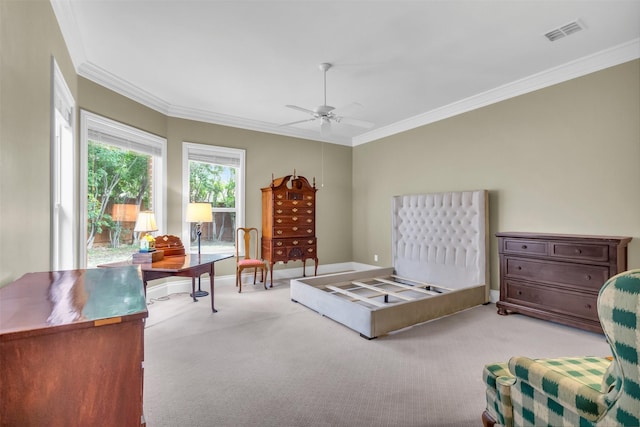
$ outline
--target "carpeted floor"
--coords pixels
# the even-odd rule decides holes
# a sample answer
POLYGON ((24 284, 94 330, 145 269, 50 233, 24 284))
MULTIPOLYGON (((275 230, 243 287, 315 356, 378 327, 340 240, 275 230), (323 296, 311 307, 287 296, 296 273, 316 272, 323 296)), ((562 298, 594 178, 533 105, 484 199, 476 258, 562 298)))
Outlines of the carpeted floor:
POLYGON ((150 305, 145 337, 145 366, 144 409, 148 426, 449 426, 481 426, 480 417, 485 405, 484 387, 480 376, 485 363, 508 360, 513 355, 548 357, 587 355, 609 355, 610 351, 603 336, 519 315, 498 316, 492 303, 372 340, 363 339, 357 333, 290 300, 288 280, 278 281, 267 291, 260 285, 243 285, 243 294, 238 294, 233 284, 216 282, 216 314, 211 314, 209 296, 194 304, 188 294, 176 294, 150 305))

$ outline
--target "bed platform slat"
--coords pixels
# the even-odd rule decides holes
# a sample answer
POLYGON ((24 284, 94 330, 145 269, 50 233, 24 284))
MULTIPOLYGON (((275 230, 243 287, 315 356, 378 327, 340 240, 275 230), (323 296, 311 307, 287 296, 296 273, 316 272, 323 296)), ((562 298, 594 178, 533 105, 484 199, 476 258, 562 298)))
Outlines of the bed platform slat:
POLYGON ((373 285, 369 285, 363 282, 353 281, 352 283, 356 285, 361 287, 379 292, 385 295, 390 295, 403 300, 410 301, 415 300, 415 298, 397 293, 389 290, 382 289, 373 285))
MULTIPOLYGON (((396 286, 410 290, 422 293, 429 295, 440 295, 440 292, 430 291, 422 288, 421 286, 427 286, 431 287, 433 285, 424 284, 413 286, 389 280, 382 278, 376 278, 378 281, 396 286)), ((394 277, 396 276, 391 276, 394 277)))
POLYGON ((326 288, 331 289, 331 290, 341 294, 346 295, 356 300, 362 301, 379 307, 383 307, 387 305, 387 304, 377 301, 373 300, 369 297, 362 296, 353 292, 348 291, 331 285, 326 285, 326 288))

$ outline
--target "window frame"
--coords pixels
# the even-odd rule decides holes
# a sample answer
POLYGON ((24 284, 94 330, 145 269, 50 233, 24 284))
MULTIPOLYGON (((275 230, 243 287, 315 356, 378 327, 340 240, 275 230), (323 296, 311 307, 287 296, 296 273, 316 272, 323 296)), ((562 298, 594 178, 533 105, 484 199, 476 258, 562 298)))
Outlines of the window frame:
POLYGON ((54 56, 51 60, 51 164, 50 201, 51 205, 50 226, 50 270, 73 269, 78 266, 77 229, 74 225, 77 221, 77 203, 75 187, 77 180, 77 173, 76 160, 77 156, 75 123, 76 103, 54 56), (66 147, 62 145, 62 131, 63 126, 70 137, 66 147))
MULTIPOLYGON (((81 134, 80 153, 80 197, 79 208, 80 224, 78 240, 79 248, 79 263, 82 269, 87 267, 86 233, 88 221, 87 217, 88 173, 88 152, 89 132, 94 131, 113 136, 118 139, 127 140, 140 147, 146 147, 151 151, 159 152, 159 154, 146 153, 154 156, 153 169, 152 173, 153 181, 152 193, 153 207, 157 224, 159 229, 157 233, 162 234, 166 227, 167 220, 166 216, 167 206, 166 196, 167 188, 166 184, 167 164, 167 139, 120 122, 80 109, 81 134)), ((133 148, 113 143, 123 148, 133 148)))
MULTIPOLYGON (((235 211, 236 227, 244 227, 245 219, 245 187, 246 165, 246 150, 242 149, 219 146, 199 143, 195 143, 183 141, 182 148, 182 240, 186 248, 190 248, 191 243, 190 238, 190 224, 186 222, 186 211, 189 200, 190 186, 189 160, 205 161, 208 156, 212 159, 219 156, 229 157, 239 160, 238 170, 236 174, 236 205, 235 209, 225 208, 214 208, 213 211, 226 212, 235 211), (197 154, 197 158, 193 158, 197 154)), ((213 161, 209 163, 220 164, 213 161)))

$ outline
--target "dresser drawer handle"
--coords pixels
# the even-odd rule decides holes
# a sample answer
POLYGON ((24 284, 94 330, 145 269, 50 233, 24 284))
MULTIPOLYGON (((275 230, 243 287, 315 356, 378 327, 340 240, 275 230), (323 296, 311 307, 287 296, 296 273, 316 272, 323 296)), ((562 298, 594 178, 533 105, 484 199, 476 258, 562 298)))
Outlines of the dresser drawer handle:
POLYGON ((580 254, 583 252, 579 249, 576 249, 575 252, 576 254, 580 254))
POLYGON ((521 249, 525 250, 529 247, 527 245, 522 245, 521 249))
POLYGON ((282 246, 283 244, 283 242, 279 241, 275 244, 278 246, 282 246))
POLYGON ((522 295, 523 292, 519 290, 517 293, 518 295, 522 295))
POLYGON ((586 304, 585 307, 587 309, 591 309, 592 308, 591 304, 586 304))
POLYGON ((293 221, 297 221, 298 219, 298 217, 297 216, 293 216, 292 219, 293 221))
POLYGON ((297 208, 293 208, 292 211, 293 212, 295 213, 299 210, 297 208))
POLYGON ((522 266, 517 266, 517 270, 522 270, 522 266))
POLYGON ((276 233, 277 234, 281 235, 283 232, 282 230, 277 230, 276 233))
POLYGON ((299 241, 295 240, 291 243, 293 243, 293 245, 298 245, 299 241))
POLYGON ((292 227, 293 232, 294 231, 297 231, 298 229, 298 227, 292 227))
POLYGON ((593 279, 592 278, 592 276, 590 275, 586 275, 586 279, 589 280, 593 279))

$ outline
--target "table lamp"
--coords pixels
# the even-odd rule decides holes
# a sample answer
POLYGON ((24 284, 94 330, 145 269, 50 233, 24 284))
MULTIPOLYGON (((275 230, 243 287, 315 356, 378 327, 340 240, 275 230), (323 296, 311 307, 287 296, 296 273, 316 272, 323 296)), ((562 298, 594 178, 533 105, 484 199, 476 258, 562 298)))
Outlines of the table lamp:
MULTIPOLYGON (((192 223, 196 223, 196 232, 198 240, 198 256, 200 259, 201 251, 201 227, 203 222, 213 222, 213 217, 210 203, 190 203, 187 205, 186 216, 186 222, 192 223)), ((201 286, 200 277, 198 277, 198 289, 195 293, 195 297, 200 297, 207 296, 208 292, 201 290, 201 286)))
POLYGON ((198 240, 198 256, 201 252, 201 227, 203 222, 212 222, 213 220, 212 212, 210 203, 189 203, 187 207, 186 214, 186 221, 192 223, 196 223, 196 232, 198 240))
POLYGON ((153 252, 155 249, 155 241, 150 233, 158 230, 156 223, 155 216, 152 211, 141 211, 138 215, 134 228, 134 232, 145 232, 152 238, 148 240, 146 236, 140 236, 140 252, 153 252))

